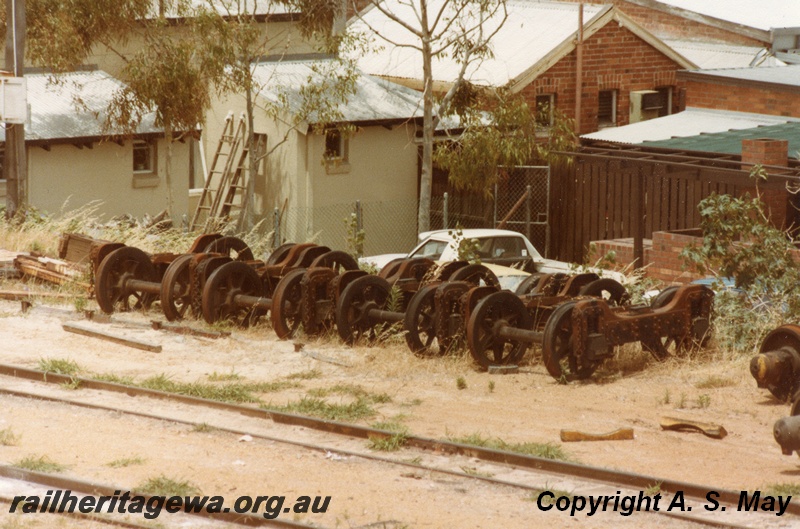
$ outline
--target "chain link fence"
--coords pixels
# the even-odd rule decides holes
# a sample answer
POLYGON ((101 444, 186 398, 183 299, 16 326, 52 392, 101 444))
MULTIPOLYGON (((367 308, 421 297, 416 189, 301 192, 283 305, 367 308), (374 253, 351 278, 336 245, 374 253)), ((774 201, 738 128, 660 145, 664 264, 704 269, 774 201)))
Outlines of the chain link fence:
MULTIPOLYGON (((283 242, 311 242, 350 252, 354 251, 358 230, 363 232, 363 255, 407 252, 417 244, 417 220, 418 202, 415 198, 390 201, 341 203, 311 208, 288 208, 282 211, 275 209, 272 216, 272 246, 276 247, 283 242)), ((462 193, 446 193, 431 198, 430 229, 471 228, 503 228, 524 233, 545 257, 549 244, 549 168, 537 166, 504 168, 504 176, 495 188, 493 197, 462 193)))

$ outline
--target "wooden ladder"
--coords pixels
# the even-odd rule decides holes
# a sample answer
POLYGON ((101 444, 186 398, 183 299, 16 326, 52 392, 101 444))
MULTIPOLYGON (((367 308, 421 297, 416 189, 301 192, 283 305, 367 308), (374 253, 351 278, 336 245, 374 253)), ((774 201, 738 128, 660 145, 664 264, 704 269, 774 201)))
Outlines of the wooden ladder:
POLYGON ((233 114, 229 113, 225 121, 222 134, 219 141, 196 209, 189 227, 191 232, 202 226, 205 232, 212 220, 221 218, 222 194, 228 195, 230 191, 230 183, 233 179, 234 163, 236 172, 240 171, 243 157, 246 157, 246 148, 240 156, 238 163, 234 161, 245 139, 246 126, 244 116, 241 116, 235 129, 233 114))

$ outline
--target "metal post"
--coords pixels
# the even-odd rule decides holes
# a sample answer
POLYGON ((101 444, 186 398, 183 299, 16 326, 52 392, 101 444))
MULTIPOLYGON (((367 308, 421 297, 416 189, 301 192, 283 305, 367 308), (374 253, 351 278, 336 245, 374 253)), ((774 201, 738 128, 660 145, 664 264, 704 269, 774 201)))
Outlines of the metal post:
POLYGON ((526 235, 529 240, 531 239, 531 220, 532 198, 532 186, 528 185, 526 189, 527 193, 526 206, 526 235))
POLYGON ((634 249, 634 269, 641 269, 644 265, 644 254, 643 243, 645 227, 645 222, 644 217, 645 213, 644 202, 644 188, 643 181, 644 177, 641 166, 639 166, 636 174, 633 176, 632 181, 634 187, 632 192, 634 204, 633 203, 634 217, 633 221, 634 249))
POLYGON ((443 229, 449 229, 449 196, 446 191, 443 196, 443 229))
POLYGON ((363 229, 363 223, 362 208, 360 200, 357 200, 355 204, 356 222, 356 228, 359 233, 363 229))
POLYGON ((492 227, 496 229, 497 223, 497 213, 498 191, 498 186, 496 182, 494 185, 494 202, 493 219, 493 223, 492 227))
POLYGON ((281 239, 280 234, 280 217, 279 208, 275 206, 273 216, 273 248, 277 248, 280 244, 281 239))

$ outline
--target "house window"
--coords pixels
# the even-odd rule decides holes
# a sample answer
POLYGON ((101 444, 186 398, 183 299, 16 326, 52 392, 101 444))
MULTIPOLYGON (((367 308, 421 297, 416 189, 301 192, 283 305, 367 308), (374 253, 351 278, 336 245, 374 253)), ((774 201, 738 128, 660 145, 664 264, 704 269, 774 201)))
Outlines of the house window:
POLYGON ((555 94, 544 94, 540 95, 537 95, 535 100, 536 110, 536 123, 541 126, 549 127, 553 124, 555 103, 555 94))
POLYGON ((154 143, 141 140, 136 140, 133 144, 133 169, 134 173, 155 173, 155 145, 154 143))
POLYGON ((348 162, 347 139, 343 133, 338 129, 331 129, 326 131, 325 136, 325 147, 324 158, 328 161, 335 161, 348 162))
POLYGON ((617 90, 600 90, 598 96, 598 128, 613 127, 617 125, 617 115, 616 111, 617 103, 617 90))
POLYGON ((662 87, 657 87, 654 89, 658 92, 661 105, 661 107, 658 112, 658 116, 661 117, 671 114, 672 106, 672 92, 673 88, 670 86, 666 86, 662 87))

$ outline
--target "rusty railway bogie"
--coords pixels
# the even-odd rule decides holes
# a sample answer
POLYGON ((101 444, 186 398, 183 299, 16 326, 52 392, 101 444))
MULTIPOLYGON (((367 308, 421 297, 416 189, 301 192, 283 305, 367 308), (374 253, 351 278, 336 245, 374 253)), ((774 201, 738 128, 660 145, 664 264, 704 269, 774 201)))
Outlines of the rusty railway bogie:
POLYGON ((252 257, 252 253, 244 242, 234 237, 223 237, 218 234, 203 234, 196 238, 186 254, 161 253, 150 255, 136 248, 116 243, 100 243, 91 247, 91 260, 98 263, 95 275, 95 297, 102 311, 110 314, 118 310, 124 311, 146 309, 157 299, 162 299, 162 308, 168 320, 173 321, 184 317, 189 304, 192 283, 189 270, 192 257, 199 255, 221 255, 233 252, 240 258, 252 257))
POLYGON ((565 282, 559 296, 513 296, 506 292, 492 294, 481 301, 472 312, 467 327, 467 340, 474 359, 484 368, 517 362, 530 344, 541 344, 545 367, 554 378, 569 380, 586 378, 592 374, 602 361, 612 355, 615 346, 638 341, 658 359, 666 358, 670 347, 682 348, 693 341, 700 342, 707 334, 713 293, 701 285, 692 285, 673 290, 659 301, 658 306, 630 306, 617 304, 624 299, 615 283, 601 279, 588 283, 579 289, 580 296, 571 300, 564 293, 569 288, 565 282), (587 294, 605 293, 609 296, 587 298, 587 294))
POLYGON ((302 323, 308 335, 315 335, 327 328, 332 320, 333 295, 329 293, 329 283, 343 271, 351 271, 358 268, 358 263, 347 253, 310 243, 279 247, 266 262, 250 263, 252 272, 227 264, 214 273, 214 282, 204 289, 203 300, 203 317, 209 323, 225 318, 245 327, 268 312, 275 331, 281 339, 292 337, 302 323), (254 281, 252 277, 258 277, 258 287, 254 281))

